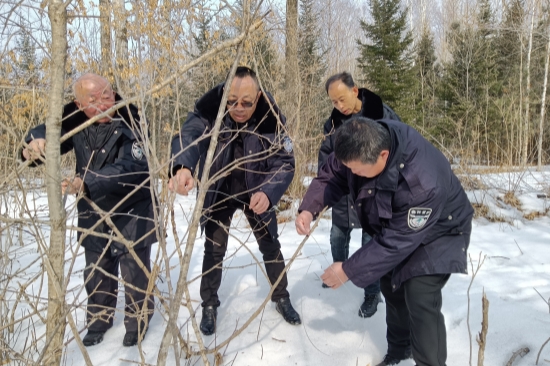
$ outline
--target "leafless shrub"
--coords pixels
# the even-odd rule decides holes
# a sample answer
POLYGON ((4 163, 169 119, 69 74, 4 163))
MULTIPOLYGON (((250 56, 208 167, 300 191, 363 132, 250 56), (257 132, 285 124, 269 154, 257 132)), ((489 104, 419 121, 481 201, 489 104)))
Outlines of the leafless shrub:
MULTIPOLYGON (((521 204, 514 191, 509 191, 504 194, 504 195, 502 199, 504 203, 513 207, 519 210, 521 210, 522 205, 521 204)), ((501 197, 497 197, 498 200, 501 197)))
MULTIPOLYGON (((470 295, 470 291, 473 284, 476 276, 481 268, 485 260, 486 256, 482 256, 481 252, 480 252, 477 266, 474 270, 473 260, 470 255, 470 263, 472 272, 471 276, 472 276, 467 292, 467 323, 468 333, 470 341, 469 343, 470 347, 469 360, 469 365, 472 365, 473 346, 471 329, 470 326, 470 306, 471 302, 470 295)), ((478 363, 480 359, 483 363, 483 350, 480 346, 480 353, 478 359, 478 363)), ((487 330, 488 325, 483 323, 482 324, 482 328, 485 328, 485 335, 487 330)), ((485 342, 485 339, 483 335, 483 342, 485 342)), ((484 319, 486 315, 484 311, 484 319)))

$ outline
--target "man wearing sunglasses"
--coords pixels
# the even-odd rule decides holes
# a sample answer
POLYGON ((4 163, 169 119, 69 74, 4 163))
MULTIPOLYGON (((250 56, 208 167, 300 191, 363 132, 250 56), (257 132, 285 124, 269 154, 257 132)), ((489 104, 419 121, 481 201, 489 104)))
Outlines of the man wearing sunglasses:
POLYGON ((172 151, 173 165, 168 189, 184 196, 195 186, 194 177, 197 169, 202 173, 204 161, 210 142, 210 134, 214 125, 225 87, 230 87, 226 107, 210 173, 211 178, 218 177, 208 188, 204 203, 201 225, 206 235, 200 292, 203 308, 200 329, 204 335, 211 335, 216 331, 217 309, 220 305, 218 290, 221 284, 223 260, 227 247, 230 226, 233 215, 238 208, 243 211, 253 232, 262 254, 269 282, 273 285, 282 274, 282 279, 275 288, 271 298, 276 304, 276 309, 288 323, 295 325, 301 324, 300 317, 290 302, 284 260, 278 239, 276 214, 274 208, 293 179, 295 163, 290 139, 284 134, 286 119, 279 110, 270 94, 261 92, 255 72, 247 67, 238 67, 234 78, 229 86, 223 83, 210 90, 197 101, 194 111, 190 113, 179 134, 172 140, 172 151))

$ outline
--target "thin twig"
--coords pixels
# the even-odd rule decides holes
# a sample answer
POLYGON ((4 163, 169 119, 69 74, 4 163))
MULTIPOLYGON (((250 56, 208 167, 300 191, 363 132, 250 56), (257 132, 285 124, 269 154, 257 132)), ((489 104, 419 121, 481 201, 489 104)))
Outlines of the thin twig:
POLYGON ((512 366, 514 361, 518 356, 523 357, 528 353, 530 352, 530 349, 527 347, 523 348, 522 348, 513 353, 512 357, 510 359, 506 364, 506 366, 512 366))
POLYGON ((481 258, 482 253, 480 251, 477 268, 474 271, 473 261, 470 254, 470 262, 472 270, 472 277, 469 285, 467 291, 467 326, 469 338, 469 346, 470 350, 469 357, 469 365, 472 366, 472 362, 473 346, 472 335, 470 325, 470 291, 473 284, 475 278, 477 274, 484 262, 486 258, 486 256, 483 257, 483 261, 481 258))
POLYGON ((543 344, 540 349, 537 355, 536 363, 534 364, 538 365, 539 358, 541 353, 543 349, 550 340, 550 338, 548 338, 543 344))
POLYGON ((520 247, 517 241, 516 240, 515 238, 514 241, 516 244, 516 245, 520 251, 523 256, 523 252, 520 247))
POLYGON ((543 296, 537 289, 533 287, 533 288, 542 299, 549 307, 549 313, 550 311, 550 297, 547 301, 543 296))

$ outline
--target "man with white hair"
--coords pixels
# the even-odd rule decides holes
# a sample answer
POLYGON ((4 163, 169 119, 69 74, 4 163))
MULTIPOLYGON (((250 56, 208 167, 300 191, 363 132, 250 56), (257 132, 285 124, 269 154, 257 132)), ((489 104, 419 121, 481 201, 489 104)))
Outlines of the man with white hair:
MULTIPOLYGON (((150 282, 150 258, 151 246, 157 239, 154 221, 154 207, 148 183, 144 183, 149 177, 148 163, 143 150, 142 138, 147 135, 147 130, 142 128, 137 108, 131 104, 110 112, 62 143, 60 147, 63 154, 73 150, 76 157, 76 176, 64 179, 61 185, 64 194, 77 194, 78 222, 78 238, 85 251, 86 267, 84 271, 85 287, 88 295, 87 312, 88 333, 83 339, 84 346, 91 346, 101 342, 106 331, 112 327, 117 298, 119 265, 122 279, 131 286, 125 286, 125 320, 126 333, 123 342, 123 346, 132 346, 143 339, 153 313, 154 303, 153 297, 146 292, 150 282), (109 212, 110 223, 104 220, 94 205, 104 212, 109 212)), ((99 75, 88 73, 79 78, 73 85, 75 100, 64 106, 61 136, 93 118, 103 114, 122 99, 113 91, 109 82, 99 75)), ((23 160, 33 160, 33 166, 41 163, 46 143, 46 125, 42 124, 31 130, 26 138, 27 147, 20 152, 23 160)))

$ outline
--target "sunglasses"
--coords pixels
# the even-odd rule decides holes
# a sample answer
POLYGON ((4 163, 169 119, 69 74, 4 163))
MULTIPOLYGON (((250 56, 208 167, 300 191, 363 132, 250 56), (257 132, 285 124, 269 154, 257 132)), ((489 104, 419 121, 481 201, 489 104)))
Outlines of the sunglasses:
POLYGON ((228 101, 227 103, 227 107, 232 108, 237 106, 240 104, 242 108, 247 109, 251 108, 256 102, 254 101, 255 102, 233 101, 228 101))
POLYGON ((244 109, 249 109, 253 107, 256 103, 258 101, 258 97, 257 96, 253 102, 242 101, 234 100, 228 100, 227 102, 227 106, 228 108, 232 108, 237 107, 240 103, 240 106, 244 109))

